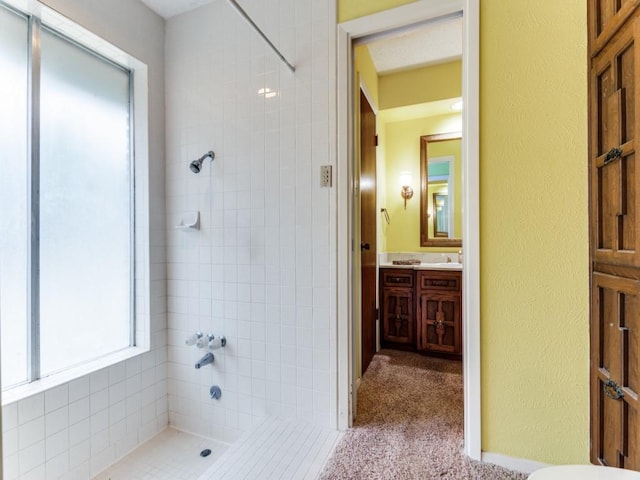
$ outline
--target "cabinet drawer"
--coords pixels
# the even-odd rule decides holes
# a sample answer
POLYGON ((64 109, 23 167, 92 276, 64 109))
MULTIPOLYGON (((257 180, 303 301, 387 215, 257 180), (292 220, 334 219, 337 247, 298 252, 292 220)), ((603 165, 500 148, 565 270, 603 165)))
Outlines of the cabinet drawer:
POLYGON ((413 270, 387 269, 382 269, 381 278, 382 286, 391 287, 413 288, 414 284, 414 275, 413 270))
POLYGON ((428 271, 418 272, 418 285, 421 290, 460 292, 461 290, 461 272, 428 271))

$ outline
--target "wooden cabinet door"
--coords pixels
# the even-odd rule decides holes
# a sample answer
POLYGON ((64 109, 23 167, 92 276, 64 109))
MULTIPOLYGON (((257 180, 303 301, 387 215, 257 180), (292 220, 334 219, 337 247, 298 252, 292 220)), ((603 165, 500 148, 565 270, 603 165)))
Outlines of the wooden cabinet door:
POLYGON ((590 335, 591 367, 591 462, 636 470, 640 469, 640 418, 638 410, 638 392, 640 388, 640 348, 638 331, 640 320, 640 227, 639 193, 640 189, 640 172, 636 164, 635 143, 639 136, 640 97, 635 90, 636 79, 640 79, 640 49, 634 47, 640 36, 640 0, 590 0, 588 6, 590 64, 589 69, 589 192, 591 289, 590 335))
POLYGON ((458 354, 462 353, 461 346, 461 299, 459 295, 435 292, 420 293, 418 317, 418 337, 417 348, 421 350, 441 353, 458 354))
POLYGON ((590 52, 595 55, 604 48, 615 34, 626 21, 635 14, 638 6, 640 6, 640 0, 588 0, 588 29, 590 52))
POLYGON ((415 332, 413 291, 405 289, 395 289, 385 288, 383 291, 382 313, 383 319, 383 341, 410 346, 414 344, 414 330, 415 332))
POLYGON ((594 273, 592 285, 591 352, 591 420, 592 424, 591 447, 591 461, 595 463, 640 471, 640 416, 638 396, 640 392, 640 281, 608 275, 594 273))
MULTIPOLYGON (((635 91, 635 79, 640 77, 640 50, 635 48, 635 42, 640 34, 640 24, 634 17, 621 29, 592 61, 590 79, 590 202, 592 262, 599 264, 640 267, 640 236, 637 229, 640 224, 640 210, 637 205, 640 188, 640 177, 637 173, 635 143, 638 136, 638 123, 635 118, 640 118, 640 98, 635 91)), ((595 265, 594 270, 601 270, 600 265, 595 265)))

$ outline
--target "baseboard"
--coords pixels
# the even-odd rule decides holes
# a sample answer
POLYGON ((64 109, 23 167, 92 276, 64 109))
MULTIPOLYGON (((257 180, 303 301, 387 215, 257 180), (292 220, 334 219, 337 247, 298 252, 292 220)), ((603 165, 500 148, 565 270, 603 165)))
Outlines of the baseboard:
POLYGON ((482 461, 488 463, 494 464, 511 470, 529 474, 539 469, 550 466, 551 465, 531 460, 512 457, 496 453, 486 452, 482 452, 482 461))

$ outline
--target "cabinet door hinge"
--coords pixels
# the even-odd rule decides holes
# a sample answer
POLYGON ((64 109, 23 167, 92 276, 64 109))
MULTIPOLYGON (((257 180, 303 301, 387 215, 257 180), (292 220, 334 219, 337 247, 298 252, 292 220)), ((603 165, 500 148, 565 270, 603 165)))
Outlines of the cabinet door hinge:
POLYGON ((375 145, 377 148, 378 144, 378 135, 376 134, 374 138, 375 138, 375 145))

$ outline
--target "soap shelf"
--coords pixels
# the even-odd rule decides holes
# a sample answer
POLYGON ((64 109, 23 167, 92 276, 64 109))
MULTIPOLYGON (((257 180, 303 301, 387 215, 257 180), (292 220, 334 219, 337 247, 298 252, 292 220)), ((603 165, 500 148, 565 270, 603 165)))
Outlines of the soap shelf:
POLYGON ((199 211, 194 211, 192 212, 185 212, 181 214, 178 225, 175 226, 176 229, 183 230, 200 230, 200 215, 199 211))

